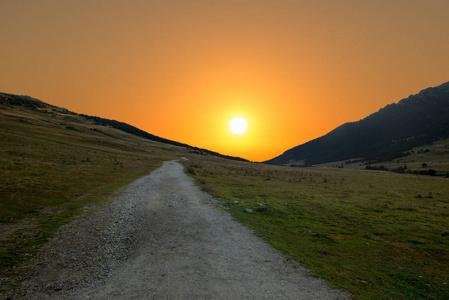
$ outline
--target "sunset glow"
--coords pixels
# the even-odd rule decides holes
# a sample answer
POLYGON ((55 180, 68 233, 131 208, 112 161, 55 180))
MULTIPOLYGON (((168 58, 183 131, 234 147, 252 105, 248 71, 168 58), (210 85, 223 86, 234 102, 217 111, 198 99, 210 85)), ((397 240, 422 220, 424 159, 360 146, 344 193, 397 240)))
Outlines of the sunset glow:
POLYGON ((50 104, 60 106, 76 112, 125 122, 158 136, 214 151, 255 161, 269 160, 290 148, 321 136, 344 123, 361 119, 390 103, 398 101, 427 87, 438 85, 449 80, 449 17, 449 1, 358 1, 279 1, 275 0, 221 1, 165 1, 121 0, 99 1, 93 0, 61 1, 5 0, 0 6, 0 67, 0 92, 32 96, 50 104), (236 116, 245 116, 249 129, 243 134, 236 134, 229 130, 229 121, 236 116))

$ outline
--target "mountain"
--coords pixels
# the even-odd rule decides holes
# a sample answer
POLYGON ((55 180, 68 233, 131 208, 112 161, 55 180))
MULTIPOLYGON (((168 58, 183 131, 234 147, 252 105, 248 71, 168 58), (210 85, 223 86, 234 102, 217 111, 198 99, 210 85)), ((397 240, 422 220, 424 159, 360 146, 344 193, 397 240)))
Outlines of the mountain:
POLYGON ((271 164, 307 166, 324 163, 353 159, 359 159, 365 161, 378 162, 387 161, 407 155, 406 151, 414 147, 432 143, 440 139, 449 137, 449 81, 439 86, 425 89, 396 103, 390 104, 360 121, 343 124, 327 134, 321 137, 287 150, 281 155, 265 162, 271 164))
POLYGON ((146 132, 131 125, 119 121, 102 118, 100 117, 74 113, 66 109, 48 104, 38 99, 28 96, 0 93, 0 104, 22 106, 33 109, 37 109, 50 111, 58 111, 68 115, 75 115, 80 116, 88 120, 92 121, 96 124, 104 126, 109 126, 134 135, 143 138, 153 141, 159 142, 176 146, 184 147, 188 148, 191 152, 201 154, 206 154, 239 161, 248 161, 242 158, 224 155, 213 151, 192 146, 182 143, 159 137, 155 135, 146 132))

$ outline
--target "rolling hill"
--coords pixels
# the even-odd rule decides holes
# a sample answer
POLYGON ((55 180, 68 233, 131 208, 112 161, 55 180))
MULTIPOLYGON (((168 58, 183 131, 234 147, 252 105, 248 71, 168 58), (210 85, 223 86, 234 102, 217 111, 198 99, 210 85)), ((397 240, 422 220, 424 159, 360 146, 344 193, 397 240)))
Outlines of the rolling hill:
POLYGON ((48 104, 38 99, 28 96, 0 93, 0 104, 18 106, 22 106, 31 109, 38 109, 50 112, 62 112, 67 115, 81 116, 87 120, 99 125, 111 127, 142 138, 171 145, 188 148, 192 152, 200 154, 206 154, 239 161, 248 161, 242 158, 224 155, 213 151, 192 146, 160 137, 149 133, 135 127, 126 123, 114 120, 72 112, 66 109, 48 104))
POLYGON ((265 162, 272 164, 302 166, 308 166, 351 159, 374 162, 389 161, 396 158, 406 156, 408 151, 415 147, 432 143, 441 139, 449 137, 449 81, 439 86, 425 89, 396 103, 390 104, 360 121, 343 124, 327 134, 321 137, 287 150, 281 155, 265 162))

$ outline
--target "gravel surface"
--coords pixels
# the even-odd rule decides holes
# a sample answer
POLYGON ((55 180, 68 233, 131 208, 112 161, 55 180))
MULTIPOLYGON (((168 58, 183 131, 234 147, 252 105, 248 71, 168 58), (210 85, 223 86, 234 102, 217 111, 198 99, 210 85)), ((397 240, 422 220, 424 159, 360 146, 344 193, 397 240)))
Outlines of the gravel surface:
POLYGON ((57 236, 44 246, 38 257, 31 265, 31 277, 22 284, 22 289, 4 297, 28 299, 347 299, 348 295, 331 287, 326 281, 310 276, 309 272, 294 261, 288 260, 257 237, 248 229, 237 222, 226 212, 215 207, 216 201, 210 196, 200 191, 191 178, 184 174, 182 165, 173 161, 164 163, 162 167, 131 184, 109 205, 84 215, 62 228, 57 236))

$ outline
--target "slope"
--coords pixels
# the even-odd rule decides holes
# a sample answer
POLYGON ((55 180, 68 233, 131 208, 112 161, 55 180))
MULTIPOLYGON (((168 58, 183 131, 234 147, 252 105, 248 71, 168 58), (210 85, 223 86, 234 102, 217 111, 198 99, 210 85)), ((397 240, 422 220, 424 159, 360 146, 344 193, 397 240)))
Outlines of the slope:
POLYGON ((449 137, 449 81, 437 87, 424 89, 416 95, 412 95, 396 103, 388 105, 377 112, 357 122, 343 124, 324 136, 295 147, 286 151, 281 155, 266 162, 273 164, 288 164, 308 166, 323 163, 357 158, 372 161, 386 161, 406 155, 404 152, 418 146, 429 144, 442 138, 449 137))
POLYGON ((52 112, 59 112, 70 115, 80 116, 88 120, 92 121, 96 124, 104 126, 109 126, 120 130, 149 140, 163 143, 181 147, 187 147, 193 152, 203 154, 207 154, 229 159, 241 161, 248 161, 239 157, 234 157, 225 155, 209 150, 192 146, 160 137, 146 132, 126 123, 114 120, 107 119, 95 116, 91 116, 83 114, 77 114, 66 109, 48 104, 38 99, 28 96, 16 95, 4 93, 0 93, 0 104, 19 106, 26 107, 30 109, 52 112))

